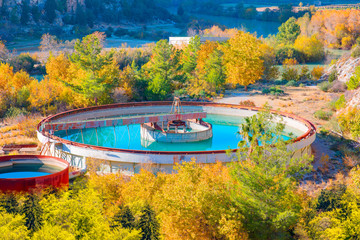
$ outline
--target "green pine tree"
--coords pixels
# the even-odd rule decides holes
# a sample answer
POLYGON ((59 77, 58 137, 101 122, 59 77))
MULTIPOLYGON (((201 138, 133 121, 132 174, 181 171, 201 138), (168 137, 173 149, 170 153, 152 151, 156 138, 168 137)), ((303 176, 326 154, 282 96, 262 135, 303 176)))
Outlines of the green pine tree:
POLYGON ((34 232, 40 229, 42 225, 43 218, 42 217, 43 212, 41 207, 39 203, 39 197, 34 193, 30 193, 32 194, 28 194, 24 203, 22 211, 25 217, 25 224, 28 229, 29 230, 34 232))
POLYGON ((285 239, 290 238, 289 230, 297 221, 297 217, 300 212, 301 206, 301 202, 295 193, 299 179, 312 168, 311 162, 313 158, 306 156, 297 157, 288 147, 288 141, 283 140, 284 130, 285 126, 282 122, 274 123, 274 120, 281 117, 270 114, 268 111, 259 113, 249 118, 240 127, 240 134, 244 140, 239 142, 238 161, 234 162, 230 168, 231 175, 235 183, 231 194, 233 198, 242 214, 245 218, 244 227, 248 230, 250 239, 285 239))
POLYGON ((129 207, 127 206, 123 206, 125 207, 120 207, 120 211, 114 216, 114 225, 111 227, 121 227, 129 229, 133 229, 135 226, 135 219, 129 207))
POLYGON ((103 46, 104 36, 102 33, 96 32, 83 38, 82 41, 78 40, 75 44, 75 52, 70 56, 70 60, 81 68, 86 71, 87 74, 85 78, 81 80, 78 84, 71 84, 66 82, 62 82, 74 91, 84 95, 87 99, 91 99, 96 104, 98 103, 98 99, 103 98, 106 104, 109 100, 110 92, 118 82, 119 78, 119 69, 113 59, 114 52, 110 51, 105 53, 101 53, 103 46), (108 69, 111 75, 105 75, 100 72, 108 69))
POLYGON ((215 93, 222 90, 225 83, 225 79, 226 79, 225 73, 223 65, 223 61, 222 57, 223 53, 219 50, 215 49, 213 53, 209 56, 205 63, 204 70, 205 68, 205 77, 204 75, 205 80, 209 83, 211 87, 211 91, 215 93))
POLYGON ((142 233, 142 237, 141 240, 156 240, 160 239, 160 234, 159 232, 160 226, 156 217, 155 211, 151 208, 151 206, 147 204, 141 212, 141 214, 138 225, 142 233))
POLYGON ((16 195, 14 193, 10 193, 8 194, 4 194, 1 196, 0 203, 0 207, 2 207, 9 213, 13 214, 18 213, 19 209, 19 203, 18 203, 16 195))
POLYGON ((199 36, 194 36, 196 37, 191 38, 190 42, 184 50, 182 58, 182 66, 183 70, 189 79, 192 76, 197 64, 197 53, 200 48, 201 45, 199 36))
POLYGON ((300 26, 296 23, 296 19, 293 17, 290 18, 278 28, 279 32, 278 31, 277 37, 278 41, 288 44, 293 44, 298 36, 300 35, 301 31, 300 26))
POLYGON ((27 1, 25 0, 22 2, 21 11, 22 9, 21 13, 20 22, 22 25, 26 25, 28 23, 29 19, 30 8, 27 1))
POLYGON ((46 20, 47 21, 50 23, 53 23, 56 17, 56 13, 55 11, 57 7, 55 0, 46 0, 44 7, 46 20))
POLYGON ((172 90, 172 83, 175 78, 176 65, 177 65, 173 47, 169 44, 167 40, 161 40, 157 42, 155 47, 153 51, 152 61, 149 68, 149 75, 151 78, 149 81, 147 92, 147 96, 152 100, 164 100, 168 97, 172 90))

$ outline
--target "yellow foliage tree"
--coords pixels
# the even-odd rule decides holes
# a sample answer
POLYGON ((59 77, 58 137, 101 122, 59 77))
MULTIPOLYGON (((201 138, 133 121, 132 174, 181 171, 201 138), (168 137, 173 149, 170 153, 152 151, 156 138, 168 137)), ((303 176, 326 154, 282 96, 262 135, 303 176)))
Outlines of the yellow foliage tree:
POLYGON ((296 40, 294 44, 294 48, 300 52, 304 54, 306 62, 312 62, 321 61, 324 57, 325 53, 324 52, 324 48, 322 42, 314 35, 310 37, 308 37, 304 35, 300 35, 296 40))
POLYGON ((234 28, 232 29, 227 29, 223 30, 219 27, 214 25, 211 28, 203 30, 201 34, 202 35, 206 37, 232 37, 236 35, 238 30, 234 28))
POLYGON ((60 102, 64 102, 72 107, 82 107, 87 106, 91 103, 82 95, 75 92, 64 84, 63 83, 75 84, 79 81, 87 76, 85 71, 74 64, 66 57, 64 53, 61 53, 57 56, 50 56, 46 64, 46 68, 47 76, 50 82, 56 83, 57 93, 57 100, 60 102))
POLYGON ((5 64, 1 63, 0 66, 0 91, 8 91, 10 86, 9 87, 9 83, 11 83, 13 75, 14 75, 13 70, 13 69, 9 64, 5 64))
POLYGON ((208 58, 213 52, 213 51, 219 47, 219 45, 217 42, 213 42, 207 41, 205 43, 201 45, 199 50, 197 54, 198 54, 196 70, 197 74, 204 74, 204 67, 208 58))
POLYGON ((29 231, 27 229, 25 225, 25 221, 24 217, 20 215, 7 213, 4 208, 0 208, 0 233, 1 239, 7 240, 24 239, 28 239, 29 235, 29 231))
POLYGON ((162 190, 155 196, 154 203, 161 218, 161 229, 165 239, 234 239, 246 239, 247 235, 242 226, 243 217, 233 203, 227 187, 230 181, 230 177, 227 168, 220 163, 218 163, 213 166, 200 166, 194 161, 177 166, 178 173, 167 176, 166 183, 162 186, 162 190))
MULTIPOLYGON (((47 110, 50 106, 55 100, 59 94, 59 90, 57 82, 54 81, 46 77, 45 79, 40 82, 34 81, 32 81, 29 87, 30 89, 30 94, 29 101, 31 105, 31 107, 39 109, 43 107, 47 108, 47 110)), ((45 109, 43 109, 44 113, 46 113, 45 109)))
POLYGON ((262 45, 261 41, 251 34, 242 31, 238 31, 238 33, 229 40, 227 44, 223 47, 225 66, 227 78, 227 83, 234 85, 239 84, 244 86, 246 91, 248 85, 254 83, 258 80, 261 79, 264 69, 262 57, 261 46, 262 45))

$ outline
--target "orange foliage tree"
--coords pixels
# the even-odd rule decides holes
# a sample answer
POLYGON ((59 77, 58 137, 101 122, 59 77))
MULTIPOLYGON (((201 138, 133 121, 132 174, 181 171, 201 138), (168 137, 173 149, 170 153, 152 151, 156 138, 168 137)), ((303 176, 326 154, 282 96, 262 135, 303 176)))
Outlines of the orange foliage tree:
POLYGON ((360 18, 360 11, 352 9, 348 9, 344 10, 329 10, 317 11, 312 17, 310 22, 308 26, 308 31, 312 34, 319 34, 320 39, 330 48, 342 48, 347 49, 351 47, 355 42, 356 38, 360 35, 360 28, 359 24, 360 18))

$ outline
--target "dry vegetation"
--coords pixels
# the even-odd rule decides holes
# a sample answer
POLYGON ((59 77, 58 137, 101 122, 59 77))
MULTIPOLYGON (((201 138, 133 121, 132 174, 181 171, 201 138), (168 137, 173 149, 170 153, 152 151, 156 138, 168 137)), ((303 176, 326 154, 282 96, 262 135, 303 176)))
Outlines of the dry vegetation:
POLYGON ((14 145, 35 144, 39 144, 36 135, 36 126, 42 118, 40 115, 32 115, 28 116, 21 116, 13 118, 4 119, 2 123, 0 123, 0 146, 2 147, 6 145, 14 145))

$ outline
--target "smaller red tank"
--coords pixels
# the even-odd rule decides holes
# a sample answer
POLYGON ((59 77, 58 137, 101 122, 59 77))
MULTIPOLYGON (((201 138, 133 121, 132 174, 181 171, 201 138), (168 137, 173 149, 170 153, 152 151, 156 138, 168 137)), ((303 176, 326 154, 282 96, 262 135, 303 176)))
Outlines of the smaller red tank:
POLYGON ((35 189, 52 187, 53 188, 67 188, 69 184, 69 164, 64 160, 56 157, 37 155, 13 155, 9 156, 4 156, 0 157, 0 191, 5 192, 11 191, 26 192, 35 189))

